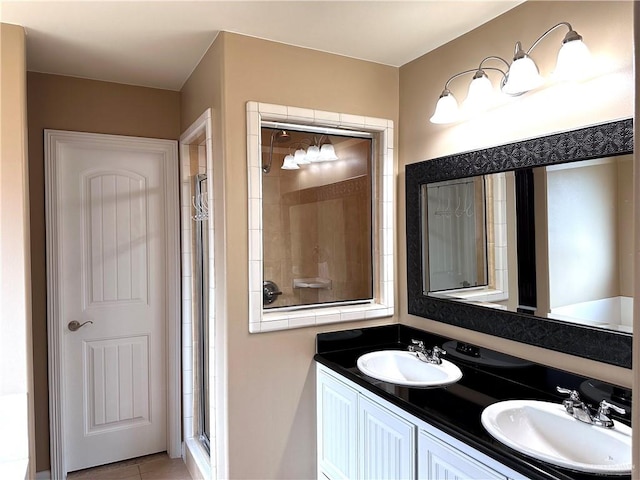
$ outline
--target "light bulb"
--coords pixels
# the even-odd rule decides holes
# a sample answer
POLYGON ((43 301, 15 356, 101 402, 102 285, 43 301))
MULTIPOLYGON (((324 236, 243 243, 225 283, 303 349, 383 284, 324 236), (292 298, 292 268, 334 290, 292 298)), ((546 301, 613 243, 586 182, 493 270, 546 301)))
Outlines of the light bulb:
POLYGON ((503 92, 512 95, 518 95, 534 89, 542 85, 544 81, 540 75, 537 67, 535 63, 528 55, 514 61, 510 67, 507 76, 507 80, 503 88, 503 92))
POLYGON ((483 70, 478 70, 470 83, 467 96, 463 104, 464 108, 472 113, 475 113, 484 110, 490 106, 494 91, 491 82, 483 70))
POLYGON ((591 55, 589 50, 580 37, 569 41, 565 41, 559 51, 554 75, 558 80, 579 80, 586 77, 589 73, 591 62, 591 55))
POLYGON ((296 162, 293 155, 289 154, 289 155, 285 156, 281 169, 286 170, 293 170, 298 169, 300 168, 296 162))
POLYGON ((438 100, 433 116, 430 119, 431 122, 437 124, 445 124, 454 122, 458 120, 459 114, 458 104, 455 98, 448 89, 445 89, 438 100))
POLYGON ((304 149, 300 148, 295 151, 294 158, 295 162, 299 165, 306 165, 311 163, 309 159, 308 161, 307 155, 304 149))
POLYGON ((329 143, 322 145, 320 149, 320 156, 318 161, 330 161, 339 160, 335 152, 333 145, 329 143))
POLYGON ((319 147, 315 145, 311 145, 307 150, 306 157, 310 162, 317 162, 320 156, 320 151, 319 147))
POLYGON ((540 75, 537 66, 528 54, 524 52, 520 42, 516 42, 513 61, 507 73, 506 81, 502 88, 503 92, 510 95, 518 95, 534 89, 540 86, 544 83, 544 79, 540 75))

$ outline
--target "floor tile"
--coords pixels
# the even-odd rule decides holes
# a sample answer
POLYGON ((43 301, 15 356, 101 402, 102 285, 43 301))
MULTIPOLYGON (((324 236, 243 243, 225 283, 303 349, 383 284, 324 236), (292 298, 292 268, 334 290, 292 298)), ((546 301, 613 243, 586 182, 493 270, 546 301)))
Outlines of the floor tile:
POLYGON ((131 465, 117 466, 117 464, 105 467, 101 467, 73 472, 68 475, 68 480, 106 480, 135 479, 140 479, 140 473, 138 465, 131 465))
POLYGON ((127 460, 120 462, 89 469, 69 473, 68 480, 185 480, 191 480, 191 477, 182 458, 170 459, 164 451, 162 453, 154 454, 127 460))

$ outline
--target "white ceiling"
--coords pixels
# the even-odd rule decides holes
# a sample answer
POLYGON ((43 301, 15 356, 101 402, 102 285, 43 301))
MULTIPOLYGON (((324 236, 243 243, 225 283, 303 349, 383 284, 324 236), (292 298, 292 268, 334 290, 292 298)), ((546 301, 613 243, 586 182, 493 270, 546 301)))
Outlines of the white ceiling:
POLYGON ((176 90, 180 89, 219 32, 229 31, 394 66, 400 66, 475 28, 523 2, 523 0, 469 1, 436 0, 426 1, 225 1, 10 1, 0 0, 0 18, 1 22, 23 25, 27 32, 27 60, 28 70, 176 90))

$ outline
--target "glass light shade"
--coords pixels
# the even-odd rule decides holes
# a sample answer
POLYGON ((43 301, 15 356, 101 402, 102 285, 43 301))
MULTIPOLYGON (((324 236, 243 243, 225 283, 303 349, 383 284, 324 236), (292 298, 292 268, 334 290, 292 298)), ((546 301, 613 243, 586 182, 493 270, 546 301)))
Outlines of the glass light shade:
POLYGON ((339 160, 335 152, 334 148, 332 144, 327 143, 322 145, 320 149, 320 156, 318 161, 330 161, 339 160))
POLYGON ((307 154, 304 149, 300 148, 295 151, 294 158, 295 162, 299 165, 306 165, 312 163, 307 159, 307 154))
POLYGON ((469 110, 472 113, 482 111, 490 106, 494 93, 493 86, 486 74, 482 73, 483 74, 474 77, 469 86, 468 93, 463 105, 465 109, 469 110))
POLYGON ((436 105, 435 111, 433 115, 430 119, 431 122, 437 124, 445 124, 454 122, 458 120, 459 114, 458 104, 454 96, 446 90, 440 97, 436 105))
POLYGON ((535 63, 529 56, 526 55, 521 58, 514 60, 509 69, 507 80, 502 89, 503 92, 510 95, 518 95, 534 89, 542 85, 544 81, 540 75, 537 67, 535 63))
POLYGON ((589 73, 591 62, 591 55, 589 50, 582 40, 572 40, 564 43, 559 51, 554 75, 560 80, 578 80, 586 77, 589 73))
POLYGON ((319 147, 315 145, 311 145, 307 150, 306 154, 306 158, 311 162, 313 162, 318 161, 318 160, 320 156, 320 151, 319 147))
POLYGON ((285 156, 281 169, 286 170, 293 170, 298 169, 300 168, 296 162, 293 155, 289 154, 289 155, 285 156))

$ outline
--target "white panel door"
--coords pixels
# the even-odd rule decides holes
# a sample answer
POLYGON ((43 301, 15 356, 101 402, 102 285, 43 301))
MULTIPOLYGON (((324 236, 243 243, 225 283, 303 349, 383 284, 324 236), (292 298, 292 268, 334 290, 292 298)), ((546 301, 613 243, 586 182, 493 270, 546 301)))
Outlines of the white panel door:
POLYGON ((123 142, 112 136, 79 134, 77 139, 58 143, 56 150, 58 235, 60 328, 63 332, 64 421, 66 469, 71 471, 167 450, 167 280, 167 239, 171 230, 179 227, 166 221, 165 160, 167 141, 142 139, 137 143, 129 137, 123 142), (74 321, 83 326, 73 332, 68 324, 74 321))
POLYGON ((317 398, 318 420, 318 459, 319 479, 324 477, 334 480, 348 480, 356 478, 357 426, 357 409, 358 395, 356 391, 318 369, 318 384, 317 398))
POLYGON ((363 480, 404 480, 415 479, 415 428, 412 424, 364 397, 360 395, 359 402, 359 473, 358 477, 363 480))

